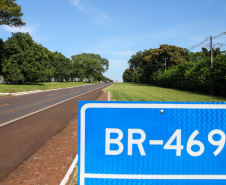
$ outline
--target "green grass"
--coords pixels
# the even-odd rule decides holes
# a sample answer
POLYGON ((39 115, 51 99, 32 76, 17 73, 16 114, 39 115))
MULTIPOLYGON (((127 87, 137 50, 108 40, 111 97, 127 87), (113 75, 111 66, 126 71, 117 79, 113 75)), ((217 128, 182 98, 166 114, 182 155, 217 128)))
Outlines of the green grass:
POLYGON ((55 89, 71 87, 83 85, 87 85, 92 83, 80 82, 48 82, 50 83, 46 83, 28 84, 17 85, 11 84, 0 84, 0 93, 8 93, 21 92, 25 91, 42 90, 46 90, 55 89))
POLYGON ((112 100, 119 101, 164 101, 185 102, 226 102, 226 98, 222 97, 212 96, 204 94, 192 92, 173 89, 159 87, 147 85, 148 84, 127 83, 116 83, 104 89, 104 91, 111 91, 112 95, 112 100))

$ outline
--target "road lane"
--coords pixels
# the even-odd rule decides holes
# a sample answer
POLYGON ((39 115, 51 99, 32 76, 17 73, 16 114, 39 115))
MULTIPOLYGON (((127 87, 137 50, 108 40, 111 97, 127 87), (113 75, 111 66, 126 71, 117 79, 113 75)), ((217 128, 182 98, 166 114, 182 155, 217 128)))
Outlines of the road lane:
POLYGON ((78 96, 81 94, 91 91, 95 89, 104 87, 110 84, 100 83, 102 84, 95 84, 83 86, 77 86, 72 88, 62 89, 52 91, 40 92, 40 93, 24 95, 20 96, 1 99, 0 100, 0 126, 11 121, 24 116, 29 115, 34 112, 41 110, 64 101, 71 98, 78 96))
MULTIPOLYGON (((78 112, 78 100, 94 100, 99 97, 104 86, 111 85, 110 84, 94 85, 93 89, 98 88, 98 89, 93 91, 74 98, 70 100, 37 113, 19 120, 7 125, 0 128, 0 180, 4 178, 8 174, 11 172, 45 143, 49 138, 53 136, 65 127, 73 118, 78 112)), ((45 98, 43 98, 48 96, 46 95, 55 94, 51 92, 49 94, 43 93, 42 95, 43 99, 38 95, 32 96, 28 95, 24 95, 22 99, 18 97, 17 101, 13 98, 9 98, 10 102, 15 104, 14 110, 19 109, 21 104, 25 100, 28 109, 33 109, 29 106, 32 101, 28 101, 31 99, 36 100, 33 105, 38 106, 45 104, 45 98), (20 102, 18 104, 15 102, 20 102)), ((58 91, 63 93, 57 99, 57 95, 52 96, 48 97, 49 101, 47 102, 53 102, 60 101, 64 98, 67 91, 58 91)), ((78 88, 74 91, 74 95, 69 89, 70 93, 66 97, 76 96, 78 92, 80 94, 92 89, 84 87, 82 88, 78 88)), ((8 110, 9 113, 12 110, 8 110)))

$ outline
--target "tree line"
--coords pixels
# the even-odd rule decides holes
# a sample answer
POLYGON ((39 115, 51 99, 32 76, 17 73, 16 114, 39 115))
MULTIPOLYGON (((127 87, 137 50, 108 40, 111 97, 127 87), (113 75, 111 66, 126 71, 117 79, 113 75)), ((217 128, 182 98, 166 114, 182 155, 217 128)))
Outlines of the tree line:
POLYGON ((137 52, 136 54, 132 56, 128 62, 129 68, 124 71, 123 76, 123 82, 131 82, 146 83, 159 86, 179 89, 186 90, 196 91, 213 94, 221 95, 225 96, 226 86, 226 58, 225 51, 221 51, 220 48, 213 48, 213 65, 211 68, 211 58, 210 60, 211 53, 208 49, 204 48, 199 52, 191 52, 187 49, 175 46, 165 44, 156 49, 151 49, 137 52))
MULTIPOLYGON (((59 81, 71 81, 78 80, 82 81, 84 79, 88 80, 101 81, 107 80, 108 81, 113 81, 102 74, 108 70, 109 65, 109 61, 97 54, 84 53, 77 55, 73 55, 70 59, 66 57, 60 52, 51 52, 45 47, 33 41, 32 37, 27 33, 19 33, 12 33, 12 37, 8 38, 4 43, 0 37, 0 75, 4 75, 6 82, 17 83, 45 82, 50 81, 53 77, 59 81)), ((16 0, 0 0, 0 25, 4 25, 20 27, 25 25, 26 23, 22 21, 23 14, 21 11, 21 7, 16 2, 16 0)))
POLYGON ((45 47, 40 44, 36 43, 28 33, 19 33, 12 33, 12 37, 8 38, 4 43, 0 37, 0 74, 2 74, 7 82, 18 83, 23 83, 46 82, 50 81, 53 76, 58 81, 70 81, 75 78, 81 80, 85 79, 87 80, 102 81, 106 80, 111 81, 102 74, 108 70, 109 65, 109 61, 97 54, 84 53, 76 55, 73 55, 70 59, 66 57, 60 52, 53 52, 49 50, 45 47))

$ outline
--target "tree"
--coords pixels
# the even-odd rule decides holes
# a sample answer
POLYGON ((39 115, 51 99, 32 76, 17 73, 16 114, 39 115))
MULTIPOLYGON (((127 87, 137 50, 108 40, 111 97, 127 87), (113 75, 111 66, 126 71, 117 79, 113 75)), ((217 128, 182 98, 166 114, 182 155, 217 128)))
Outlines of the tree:
POLYGON ((17 0, 0 0, 0 25, 17 26, 21 26, 25 25, 21 18, 23 15, 23 13, 21 11, 21 7, 14 2, 17 0))
POLYGON ((181 89, 187 89, 188 84, 186 82, 185 75, 186 71, 192 68, 193 66, 194 65, 190 62, 186 62, 175 65, 171 67, 166 71, 163 71, 160 69, 157 71, 152 75, 150 80, 151 84, 157 85, 164 86, 181 89))
POLYGON ((105 81, 106 77, 103 77, 105 76, 101 73, 96 73, 94 76, 94 81, 100 81, 98 82, 102 81, 105 81))
POLYGON ((109 65, 109 61, 106 59, 101 57, 101 56, 97 54, 81 53, 83 54, 74 55, 71 57, 73 65, 73 76, 76 77, 89 79, 97 77, 97 75, 99 79, 107 69, 108 70, 109 65))
POLYGON ((122 77, 123 78, 123 82, 132 82, 134 77, 134 71, 128 68, 128 69, 125 70, 122 77))
POLYGON ((70 59, 65 57, 62 53, 58 52, 54 52, 54 61, 53 65, 55 68, 55 77, 59 79, 62 83, 64 80, 68 81, 71 76, 72 68, 72 64, 70 59))
POLYGON ((154 49, 150 49, 144 52, 143 55, 143 61, 144 59, 143 66, 144 71, 143 74, 144 78, 144 82, 148 83, 150 78, 153 73, 159 69, 163 70, 167 69, 172 66, 183 62, 187 62, 187 54, 188 54, 185 49, 175 46, 169 45, 163 44, 165 45, 160 45, 160 48, 154 49))
POLYGON ((105 81, 111 82, 115 82, 113 80, 107 77, 105 77, 105 81))
POLYGON ((4 56, 2 64, 2 71, 7 81, 16 83, 33 82, 37 82, 39 81, 44 82, 50 78, 54 74, 51 72, 53 68, 50 64, 50 60, 43 46, 38 44, 34 42, 31 36, 27 33, 13 33, 11 38, 4 42, 4 56))
POLYGON ((75 78, 79 78, 81 82, 85 77, 85 69, 83 67, 82 61, 81 61, 77 59, 72 59, 72 77, 75 78))
POLYGON ((29 34, 21 33, 13 33, 11 38, 9 38, 6 42, 5 40, 4 46, 5 56, 2 63, 3 70, 2 70, 5 77, 7 81, 10 81, 16 83, 24 83, 25 79, 23 72, 23 68, 22 66, 24 59, 23 57, 25 53, 31 51, 30 48, 34 42, 33 41, 29 34))
POLYGON ((163 44, 165 45, 160 45, 160 48, 156 49, 151 49, 146 52, 145 51, 144 60, 147 62, 151 64, 153 69, 156 68, 160 68, 164 69, 165 68, 164 64, 166 58, 166 62, 167 68, 173 65, 175 65, 183 62, 187 62, 186 58, 185 57, 187 53, 186 54, 185 49, 175 46, 169 45, 163 44))
POLYGON ((107 59, 103 58, 99 55, 98 54, 94 54, 82 53, 83 56, 87 56, 87 57, 97 61, 99 64, 100 62, 100 64, 103 68, 103 72, 106 72, 108 70, 109 66, 109 61, 107 59))
POLYGON ((25 81, 28 82, 42 82, 49 81, 52 76, 53 78, 54 74, 54 69, 52 65, 51 67, 50 60, 46 51, 42 45, 35 43, 33 43, 30 49, 30 51, 26 50, 26 52, 24 52, 24 59, 22 65, 23 71, 22 71, 25 77, 25 81))
POLYGON ((194 53, 192 52, 190 53, 188 58, 190 59, 188 60, 194 63, 196 63, 202 60, 208 59, 207 58, 204 52, 196 52, 194 53))
MULTIPOLYGON (((220 48, 215 48, 217 49, 213 48, 212 47, 213 53, 213 57, 215 57, 219 55, 221 55, 221 53, 220 48)), ((202 47, 202 51, 205 55, 207 57, 211 57, 211 50, 207 50, 206 48, 202 47)))
POLYGON ((215 94, 219 94, 225 96, 226 88, 226 55, 218 55, 218 56, 214 58, 213 65, 213 84, 214 92, 215 94))
POLYGON ((147 53, 147 50, 142 51, 138 51, 135 55, 132 55, 132 56, 128 62, 129 64, 130 69, 134 71, 135 75, 133 81, 136 82, 144 82, 145 76, 144 71, 145 65, 145 61, 143 60, 143 56, 146 51, 147 53))

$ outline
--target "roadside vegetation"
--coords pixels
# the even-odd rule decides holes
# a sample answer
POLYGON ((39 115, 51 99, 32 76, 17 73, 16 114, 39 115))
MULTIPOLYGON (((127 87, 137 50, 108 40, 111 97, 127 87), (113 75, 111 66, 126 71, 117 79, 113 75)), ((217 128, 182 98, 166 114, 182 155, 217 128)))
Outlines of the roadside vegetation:
POLYGON ((226 51, 221 51, 219 45, 215 45, 213 49, 213 62, 211 65, 211 51, 206 48, 202 48, 202 51, 193 53, 186 49, 180 47, 169 45, 163 44, 159 48, 140 51, 133 55, 128 62, 129 68, 124 71, 123 76, 123 82, 135 82, 159 86, 192 91, 196 91, 213 95, 218 95, 225 96, 226 88, 226 51))
POLYGON ((104 91, 111 91, 112 95, 112 100, 115 101, 163 101, 184 102, 226 102, 226 98, 214 96, 207 95, 205 94, 186 91, 174 89, 152 86, 148 84, 141 84, 130 82, 132 83, 126 82, 128 83, 117 83, 110 86, 104 89, 104 91))
POLYGON ((40 44, 36 43, 31 36, 27 33, 12 33, 12 37, 8 38, 4 43, 0 37, 0 75, 3 75, 6 82, 15 84, 34 83, 46 82, 55 81, 59 82, 68 81, 104 81, 106 80, 111 81, 102 74, 107 71, 109 66, 109 61, 98 54, 86 53, 71 56, 71 58, 68 58, 61 53, 57 51, 53 52, 49 50, 45 47, 40 44))
POLYGON ((28 84, 17 84, 19 85, 11 84, 0 84, 0 93, 8 93, 21 92, 25 91, 42 90, 46 90, 55 89, 71 87, 79 86, 84 85, 92 84, 93 83, 81 82, 49 82, 51 83, 46 83, 28 84))
MULTIPOLYGON (((0 83, 4 82, 9 83, 17 84, 53 82, 54 81, 61 82, 68 81, 72 82, 85 81, 113 81, 102 74, 107 71, 109 66, 109 61, 98 54, 85 53, 74 55, 68 58, 58 51, 52 52, 42 45, 35 42, 29 33, 24 33, 19 32, 11 34, 13 35, 4 42, 0 37, 0 83), (2 81, 2 76, 4 77, 2 81)), ((22 21, 23 12, 21 12, 21 8, 16 2, 16 0, 0 0, 0 5, 1 9, 0 13, 0 25, 4 25, 20 27, 25 25, 26 23, 22 21)))

